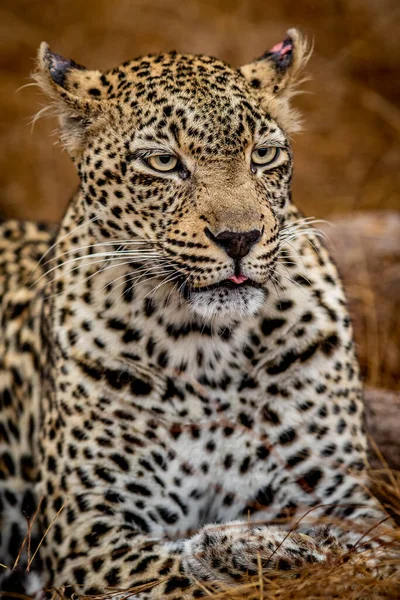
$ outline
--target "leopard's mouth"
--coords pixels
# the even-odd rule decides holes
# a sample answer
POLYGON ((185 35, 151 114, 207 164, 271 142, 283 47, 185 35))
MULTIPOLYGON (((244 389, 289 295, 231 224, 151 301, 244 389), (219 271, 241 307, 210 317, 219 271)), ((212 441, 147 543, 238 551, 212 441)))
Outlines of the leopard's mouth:
POLYGON ((189 304, 189 310, 203 321, 214 323, 227 323, 256 315, 260 310, 265 301, 266 290, 262 285, 251 279, 247 279, 244 281, 232 281, 231 278, 210 285, 201 287, 187 286, 184 295, 189 304))
POLYGON ((194 294, 202 292, 208 292, 218 290, 236 290, 246 288, 252 288, 261 289, 262 285, 251 279, 248 279, 241 283, 236 283, 228 279, 226 279, 211 285, 205 286, 190 287, 190 292, 194 294))

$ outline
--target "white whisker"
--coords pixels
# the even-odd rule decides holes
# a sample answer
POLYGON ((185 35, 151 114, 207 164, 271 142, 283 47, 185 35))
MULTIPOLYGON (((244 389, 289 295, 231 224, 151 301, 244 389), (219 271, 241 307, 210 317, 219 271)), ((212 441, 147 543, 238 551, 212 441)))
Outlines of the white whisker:
POLYGON ((160 284, 151 290, 145 295, 143 299, 145 299, 148 295, 152 293, 155 294, 161 286, 162 286, 171 281, 180 277, 180 275, 181 274, 177 273, 175 274, 161 282, 160 284))
POLYGON ((38 266, 41 265, 44 258, 60 243, 71 235, 73 235, 75 232, 83 227, 88 225, 93 222, 99 218, 97 215, 88 221, 85 221, 79 225, 75 227, 69 232, 53 243, 42 256, 38 262, 37 266, 35 268, 32 272, 30 276, 31 277, 35 271, 38 266))
POLYGON ((120 256, 115 256, 115 253, 96 253, 70 259, 53 267, 40 276, 32 285, 33 287, 44 278, 54 271, 72 263, 89 258, 90 260, 84 264, 78 264, 75 268, 70 270, 71 272, 80 268, 84 268, 88 266, 106 261, 118 261, 130 258, 131 260, 124 264, 129 264, 129 262, 142 262, 143 260, 156 259, 159 261, 167 261, 167 259, 154 254, 143 256, 143 253, 138 254, 124 253, 120 256), (100 256, 102 260, 94 260, 99 258, 100 256))
MULTIPOLYGON (((120 267, 131 264, 131 261, 126 261, 128 262, 114 264, 107 266, 93 273, 81 281, 79 281, 74 285, 66 290, 63 290, 62 292, 50 295, 45 298, 51 298, 51 297, 68 293, 74 289, 78 286, 88 281, 98 274, 103 273, 107 270, 112 269, 110 268, 120 267)), ((49 282, 49 284, 62 279, 62 275, 61 277, 56 278, 49 282)), ((81 264, 77 267, 74 267, 71 271, 81 268, 81 264)), ((103 262, 102 260, 98 262, 103 262)))
MULTIPOLYGON (((121 249, 124 245, 133 244, 133 242, 125 241, 119 242, 105 242, 83 246, 76 248, 70 250, 54 257, 45 263, 43 264, 47 264, 51 262, 59 259, 64 256, 71 254, 74 254, 86 249, 107 246, 117 246, 118 244, 121 249)), ((149 251, 151 250, 155 252, 157 251, 152 248, 143 248, 144 251, 149 251)), ((146 242, 139 242, 134 242, 139 246, 143 246, 146 242)), ((126 251, 131 251, 130 249, 126 251)))
MULTIPOLYGON (((282 277, 298 288, 302 293, 302 294, 306 296, 306 293, 302 287, 294 280, 290 277, 284 273, 280 272, 276 269, 277 276, 278 275, 282 277)), ((305 276, 304 278, 308 281, 308 280, 305 276)))
MULTIPOLYGON (((137 262, 141 263, 144 259, 136 260, 131 259, 123 263, 115 262, 114 264, 99 270, 92 274, 91 277, 95 275, 103 272, 109 268, 114 267, 119 267, 131 264, 137 262)), ((113 261, 110 259, 107 260, 103 259, 98 261, 91 261, 82 265, 78 265, 70 269, 69 272, 70 273, 79 269, 83 269, 87 267, 91 267, 93 265, 105 262, 106 265, 113 261)), ((48 284, 51 284, 62 279, 65 276, 62 274, 58 277, 56 277, 49 281, 48 284)), ((116 261, 123 260, 124 257, 120 257, 122 258, 114 259, 116 261)), ((60 265, 56 268, 59 268, 64 265, 60 265)), ((56 267, 52 269, 53 271, 56 267)))
MULTIPOLYGON (((142 278, 147 274, 152 274, 153 276, 155 272, 157 276, 166 274, 166 271, 160 265, 156 265, 152 267, 144 267, 140 269, 135 270, 132 274, 126 274, 120 276, 108 283, 103 287, 101 291, 103 291, 110 285, 114 285, 119 279, 125 278, 125 281, 120 283, 109 292, 109 295, 123 285, 132 281, 136 281, 136 279, 138 284, 142 278)), ((133 284, 127 291, 126 293, 130 291, 134 286, 133 284)), ((141 283, 143 283, 148 280, 146 280, 141 283)))

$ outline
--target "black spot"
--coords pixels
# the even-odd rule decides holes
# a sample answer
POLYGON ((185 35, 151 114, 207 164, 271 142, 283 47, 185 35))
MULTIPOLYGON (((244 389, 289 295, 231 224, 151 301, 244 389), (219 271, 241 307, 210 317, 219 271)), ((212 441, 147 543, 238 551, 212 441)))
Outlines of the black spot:
POLYGON ((133 341, 137 341, 141 339, 142 335, 140 331, 135 329, 129 328, 125 331, 125 332, 122 338, 123 342, 125 343, 129 343, 133 341))
POLYGON ((224 427, 223 432, 226 437, 228 437, 232 435, 235 429, 229 426, 225 426, 227 427, 224 427))
MULTIPOLYGON (((131 575, 144 572, 148 569, 149 565, 157 559, 158 558, 154 555, 149 555, 144 558, 132 569, 131 570, 129 574, 131 575)), ((138 585, 137 580, 135 583, 136 587, 138 585)))
MULTIPOLYGON (((24 494, 21 507, 21 512, 28 518, 32 517, 37 507, 37 503, 32 491, 28 489, 24 494)), ((0 507, 0 514, 1 512, 1 505, 0 507)))
POLYGON ((239 420, 242 425, 247 428, 251 429, 253 425, 254 421, 250 416, 245 413, 240 413, 239 416, 239 420))
POLYGON ((286 430, 281 433, 279 437, 279 441, 281 445, 286 445, 291 443, 297 438, 297 434, 295 430, 292 428, 287 428, 286 430))
POLYGON ((274 425, 279 425, 281 421, 280 422, 280 418, 278 415, 274 410, 270 408, 268 404, 265 404, 262 410, 262 416, 263 420, 270 423, 274 425))
POLYGON ((243 378, 239 385, 238 390, 239 392, 247 388, 251 389, 255 389, 258 387, 258 383, 252 378, 246 375, 243 378))
POLYGON ((136 483, 130 483, 126 485, 126 489, 131 492, 142 496, 147 496, 147 497, 152 495, 150 490, 144 486, 136 483))
POLYGON ((269 485, 260 489, 257 494, 255 498, 256 503, 264 507, 271 505, 274 499, 274 494, 271 486, 269 485))
POLYGON ((301 484, 304 482, 309 489, 310 490, 314 490, 319 482, 323 476, 323 475, 322 471, 318 468, 312 468, 302 476, 301 480, 299 480, 300 486, 305 487, 301 484))
POLYGON ((250 457, 246 457, 242 462, 240 466, 240 471, 242 474, 246 473, 249 469, 250 463, 250 457))
POLYGON ((78 567, 72 570, 75 578, 76 583, 80 584, 84 584, 85 583, 85 579, 87 572, 83 567, 78 567))
POLYGON ((338 336, 335 334, 331 334, 331 335, 325 338, 321 343, 321 349, 323 353, 327 356, 329 356, 333 353, 336 348, 338 348, 340 344, 338 336))
POLYGON ((152 391, 152 387, 149 383, 142 380, 134 377, 132 380, 131 385, 131 390, 133 394, 138 395, 148 395, 152 391))
POLYGON ((159 355, 157 361, 159 366, 163 368, 167 367, 169 361, 168 352, 166 351, 162 351, 159 355))
POLYGON ((131 374, 127 371, 107 369, 104 372, 104 374, 108 384, 115 389, 121 389, 129 384, 132 378, 131 374))
POLYGON ((293 302, 290 300, 279 300, 276 304, 276 306, 277 310, 281 311, 281 312, 289 310, 293 306, 293 302))
POLYGON ((270 452, 266 446, 262 445, 263 446, 259 446, 256 451, 257 457, 262 460, 266 459, 269 456, 270 452))
POLYGON ((127 328, 127 326, 122 320, 115 318, 111 318, 113 319, 109 319, 107 323, 107 326, 112 329, 123 331, 127 328))
POLYGON ((147 522, 139 515, 130 511, 124 511, 123 515, 126 522, 135 524, 139 529, 141 532, 145 533, 149 533, 149 528, 147 522))
POLYGON ((287 465, 292 468, 302 462, 307 458, 309 457, 310 453, 310 452, 308 448, 304 448, 296 454, 293 455, 287 458, 287 465))
POLYGON ((48 458, 47 465, 48 470, 53 473, 56 473, 57 471, 56 461, 54 457, 50 455, 48 458))
POLYGON ((328 445, 321 451, 321 456, 326 457, 332 456, 335 452, 337 447, 335 446, 337 445, 333 443, 328 445))
POLYGON ((153 300, 147 297, 144 303, 145 311, 146 316, 149 317, 155 312, 155 305, 153 304, 153 300))
POLYGON ((266 392, 271 395, 276 396, 274 395, 279 395, 279 389, 277 385, 276 384, 272 384, 267 387, 266 392))
POLYGON ((106 500, 112 503, 120 503, 124 502, 124 497, 116 492, 111 490, 108 490, 105 495, 105 500, 106 500))
POLYGON ((307 312, 305 313, 304 313, 301 319, 302 322, 311 322, 313 320, 313 316, 312 313, 308 312, 307 312))
POLYGON ((212 452, 215 450, 216 446, 214 441, 212 440, 211 440, 207 442, 206 446, 206 450, 211 453, 212 452))
POLYGON ((178 519, 178 515, 167 508, 160 506, 156 507, 159 514, 164 521, 168 524, 172 524, 176 523, 178 519))
POLYGON ((120 467, 121 470, 126 472, 129 471, 129 464, 125 457, 122 456, 118 454, 113 454, 109 457, 120 467))
POLYGON ((175 576, 175 577, 170 578, 165 587, 165 592, 166 594, 174 591, 178 589, 185 589, 191 586, 191 580, 185 577, 179 577, 175 576))
POLYGON ((283 373, 285 371, 294 363, 299 359, 299 355, 293 351, 289 351, 285 354, 284 354, 280 362, 274 363, 267 367, 267 373, 270 375, 275 375, 283 373))
POLYGON ((96 522, 92 527, 91 533, 85 536, 85 539, 90 546, 97 546, 102 535, 104 535, 110 531, 111 527, 105 524, 106 523, 96 522))
POLYGON ((274 331, 284 325, 286 321, 283 319, 269 319, 265 318, 262 323, 261 325, 261 329, 264 335, 268 336, 269 335, 274 331))
POLYGON ((232 465, 233 463, 233 455, 231 454, 227 454, 225 457, 223 464, 224 464, 224 468, 228 470, 232 465))
POLYGON ((102 479, 108 483, 115 483, 116 479, 115 478, 110 471, 106 468, 101 466, 97 466, 95 469, 95 474, 102 479))
POLYGON ((119 585, 120 581, 119 572, 119 568, 115 567, 114 567, 104 576, 107 582, 110 586, 114 586, 119 585))
POLYGON ((298 274, 299 275, 295 275, 293 279, 299 285, 306 287, 310 287, 312 284, 307 278, 302 275, 298 274))

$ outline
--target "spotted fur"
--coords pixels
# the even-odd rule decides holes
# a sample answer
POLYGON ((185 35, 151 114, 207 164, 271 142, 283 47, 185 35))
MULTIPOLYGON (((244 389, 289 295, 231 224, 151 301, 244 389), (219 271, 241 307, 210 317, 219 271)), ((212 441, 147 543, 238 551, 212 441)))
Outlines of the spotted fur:
POLYGON ((238 70, 214 58, 171 53, 135 59, 105 73, 89 71, 41 46, 36 79, 49 96, 61 123, 63 141, 76 165, 82 182, 57 231, 11 221, 0 225, 1 346, 0 395, 2 406, 0 428, 1 562, 12 565, 38 503, 32 546, 47 532, 35 563, 45 586, 65 587, 65 593, 97 594, 110 589, 136 589, 136 598, 199 598, 206 594, 195 581, 234 582, 247 573, 256 573, 260 556, 264 569, 293 570, 310 561, 323 561, 353 544, 385 514, 366 489, 366 440, 362 423, 362 391, 344 294, 334 266, 317 232, 291 203, 292 154, 289 135, 299 124, 289 101, 308 51, 303 39, 292 29, 287 39, 258 60, 238 70), (147 160, 156 153, 178 158, 174 172, 154 172, 147 160), (254 147, 276 148, 274 167, 261 167, 252 161, 254 147), (331 529, 314 529, 315 522, 332 520, 331 529), (287 533, 301 519, 297 532, 287 533))

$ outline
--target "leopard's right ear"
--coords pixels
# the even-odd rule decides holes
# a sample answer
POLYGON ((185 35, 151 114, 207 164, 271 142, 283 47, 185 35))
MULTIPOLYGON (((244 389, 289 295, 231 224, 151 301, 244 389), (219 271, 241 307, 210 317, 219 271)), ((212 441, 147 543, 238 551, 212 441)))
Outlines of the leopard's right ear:
POLYGON ((39 49, 36 70, 33 75, 34 79, 52 102, 51 107, 59 119, 61 127, 61 140, 74 160, 79 159, 88 131, 100 120, 105 107, 105 100, 102 96, 104 87, 101 81, 102 75, 101 71, 90 71, 74 62, 50 51, 48 44, 43 42, 39 49))

